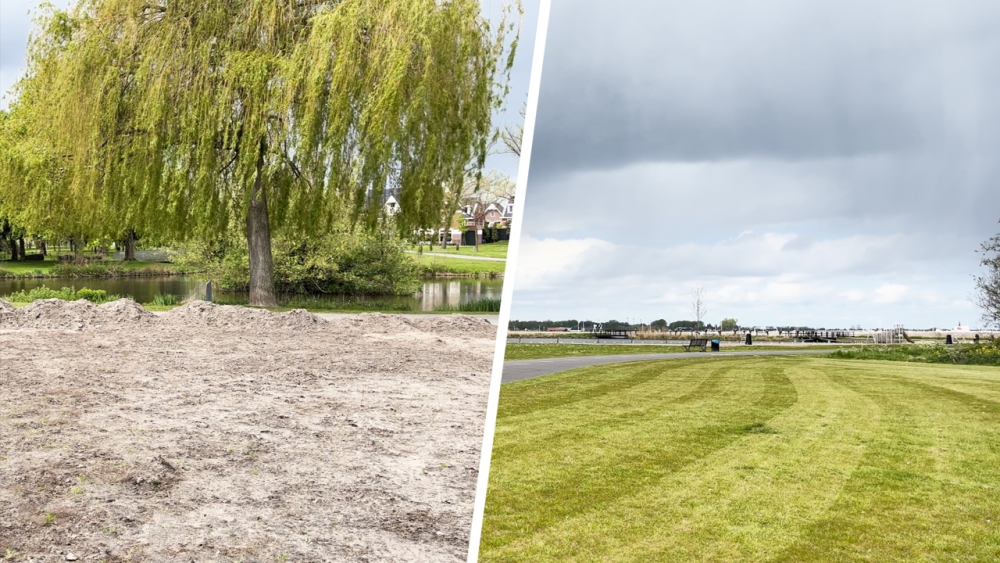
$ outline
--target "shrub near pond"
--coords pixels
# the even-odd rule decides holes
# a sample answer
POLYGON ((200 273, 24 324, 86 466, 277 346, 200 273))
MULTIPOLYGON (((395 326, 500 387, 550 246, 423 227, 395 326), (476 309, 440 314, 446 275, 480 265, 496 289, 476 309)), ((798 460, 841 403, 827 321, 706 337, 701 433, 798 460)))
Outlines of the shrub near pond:
MULTIPOLYGON (((388 235, 339 233, 313 240, 293 240, 277 237, 273 242, 275 290, 280 294, 398 295, 411 294, 419 289, 419 275, 417 267, 406 253, 402 243, 388 235)), ((246 245, 236 243, 220 258, 209 266, 212 275, 223 289, 246 292, 249 287, 249 260, 246 245)))
POLYGON ((172 294, 156 294, 153 298, 151 304, 157 306, 175 306, 180 304, 180 301, 172 294))
POLYGON ((30 303, 37 300, 54 298, 69 301, 75 301, 80 299, 84 299, 93 303, 99 304, 120 299, 122 296, 114 295, 108 296, 105 290, 100 290, 84 288, 77 290, 74 288, 64 287, 59 290, 55 290, 47 287, 38 287, 26 292, 24 290, 4 296, 5 300, 15 303, 30 303))
POLYGON ((457 306, 447 305, 440 306, 435 308, 435 312, 465 312, 488 313, 495 313, 500 311, 501 299, 494 299, 486 298, 480 300, 461 303, 457 306))

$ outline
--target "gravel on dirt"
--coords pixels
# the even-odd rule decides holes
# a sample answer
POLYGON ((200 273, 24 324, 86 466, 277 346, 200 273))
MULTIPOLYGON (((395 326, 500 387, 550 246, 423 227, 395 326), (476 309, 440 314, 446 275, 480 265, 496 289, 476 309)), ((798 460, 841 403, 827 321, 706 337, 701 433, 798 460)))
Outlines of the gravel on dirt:
POLYGON ((0 542, 0 554, 12 561, 260 561, 463 561, 467 552, 496 328, 483 319, 462 316, 410 320, 393 315, 367 314, 328 322, 300 309, 286 313, 194 302, 157 317, 128 299, 97 306, 85 301, 43 300, 16 310, 0 299, 0 542))

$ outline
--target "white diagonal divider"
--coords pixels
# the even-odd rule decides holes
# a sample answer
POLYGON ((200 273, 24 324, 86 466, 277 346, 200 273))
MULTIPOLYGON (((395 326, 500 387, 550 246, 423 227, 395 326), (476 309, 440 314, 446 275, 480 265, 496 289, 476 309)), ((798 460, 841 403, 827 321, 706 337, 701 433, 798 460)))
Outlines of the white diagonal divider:
POLYGON ((480 460, 476 495, 467 562, 477 563, 480 543, 496 419, 506 341, 506 333, 510 317, 523 214, 526 202, 526 190, 533 140, 551 0, 541 0, 535 40, 524 126, 524 131, 515 192, 515 211, 518 215, 514 221, 509 243, 493 365, 484 430, 484 437, 480 460))

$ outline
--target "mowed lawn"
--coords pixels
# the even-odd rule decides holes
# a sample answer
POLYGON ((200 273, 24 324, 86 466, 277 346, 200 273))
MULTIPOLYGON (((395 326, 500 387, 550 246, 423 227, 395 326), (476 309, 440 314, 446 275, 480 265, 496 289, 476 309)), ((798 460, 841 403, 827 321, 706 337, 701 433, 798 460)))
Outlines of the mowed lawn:
POLYGON ((502 385, 480 556, 480 562, 662 561, 829 562, 858 561, 1000 561, 1000 371, 994 367, 946 366, 804 357, 658 360, 592 367, 502 385))
MULTIPOLYGON (((426 246, 422 249, 426 253, 446 254, 460 256, 474 256, 500 258, 506 259, 508 251, 508 241, 501 241, 501 242, 481 244, 477 253, 474 245, 469 245, 461 246, 457 248, 453 245, 449 245, 447 249, 441 249, 438 245, 432 249, 426 246)), ((412 250, 418 250, 418 246, 409 248, 412 250)))
POLYGON ((466 260, 448 257, 440 257, 427 254, 420 255, 410 254, 421 269, 425 271, 440 272, 457 274, 502 275, 506 268, 506 262, 474 260, 466 260))
MULTIPOLYGON (((45 260, 43 261, 26 261, 18 262, 0 261, 0 271, 5 271, 11 274, 19 275, 38 274, 51 274, 54 269, 61 263, 56 260, 45 260)), ((171 269, 176 266, 166 263, 135 261, 126 262, 124 261, 109 261, 94 262, 93 265, 106 266, 119 266, 127 270, 133 270, 152 266, 171 269)))

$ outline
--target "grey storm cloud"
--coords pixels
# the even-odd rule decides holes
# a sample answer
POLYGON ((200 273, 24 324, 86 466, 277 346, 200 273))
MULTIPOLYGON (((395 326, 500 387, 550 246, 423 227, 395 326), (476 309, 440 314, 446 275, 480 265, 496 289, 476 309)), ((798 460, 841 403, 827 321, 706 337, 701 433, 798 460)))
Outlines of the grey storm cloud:
POLYGON ((524 246, 518 260, 514 309, 520 317, 566 316, 601 301, 609 315, 642 315, 658 302, 682 308, 692 284, 703 283, 728 313, 751 315, 762 322, 779 318, 894 318, 926 324, 970 309, 971 275, 979 270, 978 244, 997 232, 1000 209, 1000 4, 991 0, 903 0, 807 2, 789 0, 613 2, 555 0, 551 12, 523 218, 524 246))
POLYGON ((966 232, 971 241, 989 235, 1000 214, 1000 74, 1000 3, 989 1, 900 1, 815 3, 780 0, 740 2, 556 2, 552 12, 536 125, 525 225, 533 233, 566 231, 571 220, 615 228, 615 222, 629 225, 607 235, 620 240, 628 229, 647 236, 669 223, 691 233, 695 225, 730 225, 736 229, 814 220, 842 222, 842 226, 874 232, 892 225, 906 229, 927 228, 966 232), (718 169, 701 175, 685 173, 682 164, 700 164, 718 169), (560 222, 559 206, 574 207, 560 222))
POLYGON ((992 1, 851 1, 827 3, 771 0, 687 2, 555 2, 552 11, 533 157, 534 179, 583 168, 611 168, 642 161, 766 158, 789 159, 843 157, 914 150, 927 145, 967 147, 984 141, 995 142, 997 110, 991 99, 1000 91, 1000 3, 992 1))

